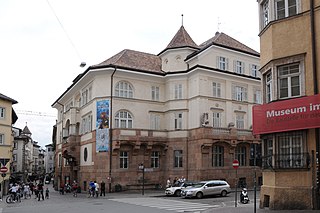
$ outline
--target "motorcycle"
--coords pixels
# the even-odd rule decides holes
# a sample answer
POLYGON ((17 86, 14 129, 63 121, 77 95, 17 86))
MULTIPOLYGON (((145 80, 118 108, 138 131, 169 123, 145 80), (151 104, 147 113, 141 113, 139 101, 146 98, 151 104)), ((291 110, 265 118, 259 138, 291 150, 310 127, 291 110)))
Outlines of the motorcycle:
POLYGON ((249 201, 248 193, 246 188, 243 188, 241 193, 240 196, 240 202, 244 204, 247 204, 249 201))

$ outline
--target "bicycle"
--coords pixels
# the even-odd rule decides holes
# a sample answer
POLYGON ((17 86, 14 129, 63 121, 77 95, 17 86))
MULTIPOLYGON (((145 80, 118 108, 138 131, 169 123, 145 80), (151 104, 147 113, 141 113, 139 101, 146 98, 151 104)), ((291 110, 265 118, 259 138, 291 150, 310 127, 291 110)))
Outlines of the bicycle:
POLYGON ((17 193, 16 195, 12 193, 10 194, 6 197, 6 203, 10 204, 13 203, 17 202, 21 202, 20 198, 20 194, 17 193))

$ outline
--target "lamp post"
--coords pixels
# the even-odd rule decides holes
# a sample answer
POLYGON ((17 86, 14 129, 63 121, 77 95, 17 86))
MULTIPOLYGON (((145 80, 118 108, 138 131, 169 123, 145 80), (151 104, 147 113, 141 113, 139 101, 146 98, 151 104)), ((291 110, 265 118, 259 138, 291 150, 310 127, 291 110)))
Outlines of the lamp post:
POLYGON ((145 183, 144 179, 144 175, 145 171, 143 163, 142 162, 139 166, 139 170, 142 170, 142 175, 143 173, 142 180, 142 195, 144 195, 144 181, 145 183))

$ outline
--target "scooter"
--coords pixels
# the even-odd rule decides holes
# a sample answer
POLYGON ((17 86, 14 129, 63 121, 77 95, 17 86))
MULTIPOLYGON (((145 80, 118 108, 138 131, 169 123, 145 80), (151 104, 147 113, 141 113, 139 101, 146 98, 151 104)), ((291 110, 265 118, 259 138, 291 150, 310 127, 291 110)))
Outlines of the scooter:
POLYGON ((241 193, 240 196, 240 202, 244 204, 247 204, 249 201, 248 193, 246 188, 243 188, 241 193))

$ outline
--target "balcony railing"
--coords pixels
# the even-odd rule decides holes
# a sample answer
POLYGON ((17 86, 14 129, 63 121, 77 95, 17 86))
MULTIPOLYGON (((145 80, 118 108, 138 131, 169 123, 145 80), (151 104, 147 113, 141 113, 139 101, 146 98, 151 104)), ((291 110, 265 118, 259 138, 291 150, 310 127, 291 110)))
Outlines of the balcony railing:
POLYGON ((265 156, 261 159, 263 160, 262 165, 263 169, 271 169, 275 170, 284 169, 306 169, 310 168, 310 157, 309 153, 294 153, 292 154, 277 154, 273 155, 265 156))

